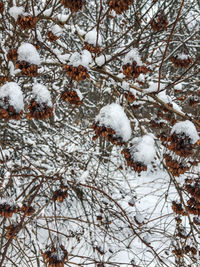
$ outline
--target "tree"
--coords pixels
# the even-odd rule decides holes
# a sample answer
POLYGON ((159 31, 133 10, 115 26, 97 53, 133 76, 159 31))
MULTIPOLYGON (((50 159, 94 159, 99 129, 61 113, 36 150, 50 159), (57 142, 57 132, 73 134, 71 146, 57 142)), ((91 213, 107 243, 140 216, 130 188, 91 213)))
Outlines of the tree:
POLYGON ((200 198, 199 183, 199 136, 200 116, 199 63, 200 56, 199 29, 200 14, 198 1, 173 0, 169 1, 107 0, 39 0, 0 1, 1 23, 1 33, 0 54, 1 58, 0 117, 1 136, 0 159, 1 167, 0 198, 0 229, 1 233, 0 252, 0 266, 47 266, 51 267, 74 266, 197 266, 199 255, 200 198))

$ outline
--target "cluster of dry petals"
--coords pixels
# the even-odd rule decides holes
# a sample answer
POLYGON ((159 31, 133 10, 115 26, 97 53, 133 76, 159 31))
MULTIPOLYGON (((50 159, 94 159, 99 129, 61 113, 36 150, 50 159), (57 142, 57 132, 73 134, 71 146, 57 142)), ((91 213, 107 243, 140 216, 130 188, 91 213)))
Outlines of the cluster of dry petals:
POLYGON ((37 24, 38 18, 36 17, 34 17, 30 15, 25 16, 21 15, 19 15, 17 20, 17 24, 18 24, 20 28, 25 30, 26 28, 26 30, 30 29, 34 29, 36 26, 36 22, 37 24))
POLYGON ((107 3, 111 9, 113 9, 117 14, 121 14, 126 11, 128 10, 129 6, 133 4, 133 0, 108 0, 107 3))
POLYGON ((86 3, 86 0, 61 0, 61 4, 65 6, 65 7, 70 9, 72 13, 73 12, 78 12, 79 10, 83 10, 82 9, 86 3))
POLYGON ((52 116, 53 114, 53 107, 48 107, 46 103, 38 103, 34 100, 36 99, 32 99, 30 103, 27 108, 29 111, 28 115, 27 113, 27 118, 29 119, 33 119, 37 120, 41 119, 42 120, 46 119, 52 116))
POLYGON ((88 73, 87 68, 86 68, 81 65, 77 66, 79 67, 74 67, 70 65, 65 65, 64 68, 69 76, 70 76, 71 79, 76 81, 79 82, 86 79, 90 77, 88 73))

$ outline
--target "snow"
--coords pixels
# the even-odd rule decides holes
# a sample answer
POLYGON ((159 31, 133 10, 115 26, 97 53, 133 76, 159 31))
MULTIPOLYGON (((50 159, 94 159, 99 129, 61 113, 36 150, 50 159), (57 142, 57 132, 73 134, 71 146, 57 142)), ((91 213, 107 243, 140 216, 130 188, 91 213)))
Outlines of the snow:
POLYGON ((69 17, 69 15, 62 14, 58 14, 57 17, 59 21, 63 23, 66 22, 69 17))
POLYGON ((87 68, 92 61, 92 57, 90 52, 86 50, 83 50, 82 53, 80 53, 76 52, 71 55, 69 61, 69 65, 71 65, 75 67, 79 67, 77 66, 81 65, 87 68))
POLYGON ((190 57, 188 55, 181 53, 183 54, 178 54, 177 57, 178 59, 185 60, 186 58, 186 60, 190 57))
POLYGON ((76 92, 80 100, 81 102, 83 98, 83 96, 79 89, 75 89, 76 92))
MULTIPOLYGON (((156 83, 152 81, 150 81, 149 84, 149 88, 147 89, 145 89, 145 93, 157 92, 158 90, 158 83, 156 83)), ((161 92, 158 94, 159 99, 160 98, 162 98, 163 96, 163 100, 164 99, 167 101, 162 100, 165 102, 170 100, 171 102, 171 98, 167 96, 166 96, 165 92, 164 94, 161 92), (160 94, 160 97, 159 96, 160 94)), ((165 87, 164 86, 163 84, 160 84, 160 90, 161 90, 165 87)), ((168 101, 167 103, 169 103, 168 101)))
POLYGON ((182 90, 182 84, 180 82, 178 85, 177 83, 174 87, 175 90, 182 90))
POLYGON ((166 90, 161 92, 157 95, 160 100, 167 104, 172 104, 173 108, 178 111, 181 112, 182 112, 182 108, 179 106, 174 102, 172 100, 170 96, 166 95, 166 90))
POLYGON ((104 106, 100 111, 100 113, 96 116, 95 120, 96 122, 99 121, 100 125, 104 125, 111 128, 115 131, 117 136, 121 137, 126 143, 131 136, 131 129, 130 122, 125 113, 123 108, 118 104, 114 103, 112 103, 112 104, 104 106))
POLYGON ((2 100, 5 96, 6 97, 9 99, 9 104, 14 107, 14 108, 17 113, 21 113, 19 112, 24 109, 23 97, 22 92, 20 87, 17 83, 13 82, 9 82, 5 84, 0 88, 0 97, 2 100))
POLYGON ((156 156, 155 145, 154 137, 152 134, 148 134, 141 137, 136 137, 131 140, 131 144, 133 144, 133 145, 130 150, 131 154, 132 157, 135 162, 143 163, 146 165, 150 164, 153 161, 155 156, 156 156))
POLYGON ((185 133, 185 135, 190 137, 193 145, 194 144, 200 139, 200 138, 197 131, 195 126, 191 121, 187 120, 185 121, 179 122, 174 125, 171 131, 171 136, 173 133, 180 134, 185 133))
POLYGON ((62 35, 63 31, 63 30, 60 26, 56 25, 54 25, 53 27, 52 25, 51 32, 52 32, 54 36, 60 37, 62 35))
POLYGON ((0 205, 8 204, 9 205, 12 207, 13 206, 15 206, 15 202, 12 198, 8 197, 3 197, 5 198, 1 198, 0 201, 0 205))
POLYGON ((28 43, 23 43, 18 49, 18 60, 23 61, 25 61, 31 64, 39 65, 41 62, 41 60, 39 54, 36 49, 32 44, 28 43))
POLYGON ((23 14, 24 10, 23 11, 23 7, 20 7, 14 6, 10 8, 8 12, 12 18, 13 17, 16 21, 18 17, 18 16, 22 14, 23 14))
POLYGON ((41 84, 38 83, 34 85, 33 88, 32 92, 37 103, 41 104, 43 103, 47 103, 45 104, 49 107, 53 106, 52 105, 50 93, 47 88, 47 87, 41 84))
POLYGON ((98 45, 96 46, 101 46, 102 44, 102 38, 99 32, 98 31, 98 35, 97 34, 97 31, 95 30, 91 30, 93 31, 89 31, 85 36, 85 42, 87 42, 87 43, 95 46, 98 45), (97 42, 97 36, 98 36, 98 43, 97 42))
POLYGON ((43 15, 48 17, 51 16, 53 10, 52 6, 51 8, 47 9, 43 12, 43 15))
POLYGON ((137 48, 132 49, 130 52, 127 53, 123 61, 123 63, 124 65, 128 63, 133 63, 131 62, 136 61, 137 65, 137 66, 141 66, 142 64, 141 58, 140 56, 137 48))
POLYGON ((109 55, 100 55, 100 56, 95 58, 95 62, 99 67, 100 65, 100 67, 106 63, 106 61, 110 59, 112 57, 109 55))

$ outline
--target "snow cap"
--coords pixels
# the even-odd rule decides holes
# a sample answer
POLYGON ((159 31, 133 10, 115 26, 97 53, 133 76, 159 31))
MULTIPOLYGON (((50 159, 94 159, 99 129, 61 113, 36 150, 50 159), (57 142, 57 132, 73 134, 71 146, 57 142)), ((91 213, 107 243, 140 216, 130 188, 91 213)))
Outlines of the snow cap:
POLYGON ((14 108, 17 113, 19 113, 24 109, 24 105, 22 92, 20 87, 17 83, 13 82, 9 82, 5 84, 0 88, 0 98, 2 98, 7 97, 9 101, 9 104, 14 107, 14 108))
POLYGON ((131 129, 130 122, 125 113, 123 108, 118 104, 114 103, 112 103, 112 104, 104 106, 100 111, 100 113, 96 116, 95 120, 96 122, 99 121, 100 125, 104 125, 104 126, 112 128, 116 133, 116 135, 122 138, 124 142, 128 141, 129 138, 130 140, 131 134, 131 129))
POLYGON ((39 65, 41 62, 41 60, 39 54, 36 49, 32 44, 28 43, 23 43, 18 49, 18 60, 23 61, 25 61, 31 64, 39 65))
POLYGON ((86 50, 83 50, 82 53, 80 53, 76 52, 71 55, 69 60, 69 64, 73 66, 74 67, 79 67, 77 66, 81 65, 87 68, 92 61, 92 57, 90 52, 86 50))
POLYGON ((179 122, 177 123, 173 126, 170 134, 172 135, 173 133, 180 134, 184 133, 187 137, 188 135, 192 142, 192 144, 194 144, 200 139, 197 131, 195 126, 191 121, 187 120, 185 121, 179 122))
POLYGON ((131 62, 136 61, 137 65, 140 66, 142 65, 141 57, 140 56, 137 48, 132 49, 130 52, 127 53, 123 61, 123 63, 124 65, 128 63, 133 63, 131 62))
POLYGON ((85 42, 87 42, 89 44, 96 46, 96 44, 99 46, 103 45, 102 44, 102 38, 99 32, 98 33, 98 44, 97 41, 97 32, 95 29, 90 31, 85 35, 85 42))
POLYGON ((156 155, 155 147, 155 143, 153 134, 148 134, 141 137, 136 137, 131 140, 131 142, 133 145, 131 148, 131 155, 136 163, 137 162, 143 163, 146 165, 150 164, 154 159, 154 158, 156 155))
POLYGON ((47 87, 41 84, 38 83, 34 85, 33 88, 32 92, 35 99, 37 103, 41 104, 45 102, 48 107, 52 107, 52 105, 50 93, 47 88, 47 87))
POLYGON ((51 30, 53 34, 54 35, 58 37, 60 37, 62 35, 63 31, 63 30, 60 26, 56 25, 52 26, 51 30))
POLYGON ((22 15, 24 11, 23 8, 24 7, 20 7, 14 6, 10 8, 8 12, 12 18, 13 17, 16 21, 17 20, 19 15, 22 15))

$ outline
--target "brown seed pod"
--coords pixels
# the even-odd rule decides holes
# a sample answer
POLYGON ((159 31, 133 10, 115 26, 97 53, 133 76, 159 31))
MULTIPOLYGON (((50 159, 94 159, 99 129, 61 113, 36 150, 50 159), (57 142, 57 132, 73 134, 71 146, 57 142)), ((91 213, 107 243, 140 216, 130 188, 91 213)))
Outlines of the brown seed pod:
POLYGON ((188 68, 189 65, 193 63, 192 57, 191 59, 189 56, 190 55, 175 55, 177 56, 173 56, 168 59, 173 63, 175 67, 181 67, 188 68))
POLYGON ((71 79, 76 81, 79 82, 86 79, 90 77, 88 73, 87 68, 86 68, 81 65, 77 66, 79 67, 74 67, 70 65, 65 65, 64 68, 69 76, 70 76, 71 79))
POLYGON ((101 47, 99 46, 95 46, 86 42, 85 42, 83 47, 83 51, 84 49, 89 51, 90 53, 99 54, 101 50, 101 47))
POLYGON ((64 267, 65 262, 68 260, 68 253, 66 249, 61 245, 60 247, 56 249, 57 248, 53 247, 49 250, 43 253, 42 255, 45 261, 48 265, 48 267, 64 267))
POLYGON ((22 74, 26 75, 30 77, 34 77, 38 76, 38 65, 27 63, 29 62, 23 61, 17 61, 16 65, 16 69, 17 68, 21 70, 22 74))
POLYGON ((47 34, 48 40, 51 42, 53 42, 57 40, 58 38, 59 40, 59 37, 54 35, 50 30, 47 34))
POLYGON ((7 239, 15 239, 17 235, 17 234, 19 231, 20 230, 18 225, 14 224, 9 225, 11 226, 6 227, 7 231, 6 236, 7 239))
POLYGON ((28 207, 26 204, 23 204, 20 210, 23 214, 24 212, 26 216, 31 216, 35 211, 35 209, 31 206, 28 207))
POLYGON ((38 18, 36 17, 34 17, 30 15, 25 16, 21 15, 19 15, 17 21, 17 23, 21 29, 25 30, 32 29, 36 28, 36 24, 38 20, 38 18))
POLYGON ((115 145, 120 145, 121 147, 124 143, 121 137, 117 137, 116 134, 116 132, 111 128, 107 127, 103 125, 100 125, 99 121, 95 122, 97 123, 93 123, 92 128, 93 128, 95 132, 95 137, 94 135, 93 140, 95 140, 100 136, 104 137, 106 139, 115 145))
POLYGON ((9 205, 11 204, 4 202, 6 203, 0 204, 0 215, 4 217, 8 218, 12 217, 13 213, 17 213, 18 211, 18 207, 15 205, 9 205))
POLYGON ((75 90, 70 90, 66 89, 65 91, 61 93, 61 99, 65 100, 63 101, 68 101, 70 103, 78 106, 82 104, 83 103, 81 99, 80 101, 80 98, 75 90))
POLYGON ((7 54, 7 56, 8 60, 16 62, 15 61, 17 60, 18 56, 18 54, 17 49, 10 49, 7 54))
POLYGON ((7 121, 12 119, 15 120, 20 120, 21 117, 23 113, 23 110, 22 110, 18 113, 13 106, 9 104, 9 98, 5 97, 2 100, 0 97, 0 119, 5 119, 7 121))
POLYGON ((129 91, 130 92, 124 92, 124 95, 130 105, 131 104, 136 100, 136 98, 133 94, 133 93, 129 91))
POLYGON ((146 74, 149 70, 146 66, 142 65, 143 66, 137 66, 137 62, 135 61, 133 61, 131 65, 131 63, 128 63, 122 66, 123 72, 123 73, 126 77, 127 78, 129 79, 134 78, 132 79, 138 78, 141 73, 146 74))
POLYGON ((48 107, 46 103, 38 103, 34 100, 36 99, 32 99, 27 107, 27 109, 31 112, 27 113, 27 118, 31 120, 32 119, 39 120, 43 120, 48 118, 52 116, 53 114, 53 107, 48 107))
POLYGON ((62 202, 68 197, 68 190, 64 190, 64 191, 60 189, 58 190, 56 190, 53 194, 53 199, 52 197, 53 201, 57 201, 61 203, 62 202))
POLYGON ((163 13, 165 12, 160 12, 160 14, 159 14, 153 19, 152 19, 150 23, 152 28, 154 32, 162 31, 166 31, 167 30, 168 22, 167 16, 163 13))
POLYGON ((1 0, 0 2, 0 13, 2 14, 4 10, 4 4, 1 0))
POLYGON ((111 10, 112 8, 117 14, 121 14, 126 11, 128 10, 129 6, 133 4, 133 0, 108 0, 107 3, 111 10))
POLYGON ((180 214, 181 215, 186 216, 187 214, 184 210, 181 203, 177 203, 176 201, 172 201, 172 209, 176 214, 180 214))
POLYGON ((124 155, 126 161, 128 166, 133 168, 135 172, 141 173, 139 172, 145 171, 147 170, 147 166, 141 162, 135 162, 131 154, 130 149, 126 148, 127 149, 123 149, 121 153, 124 155))
POLYGON ((70 9, 72 13, 73 12, 78 12, 79 10, 83 10, 82 9, 86 3, 86 0, 61 0, 61 4, 65 6, 65 7, 70 9))

